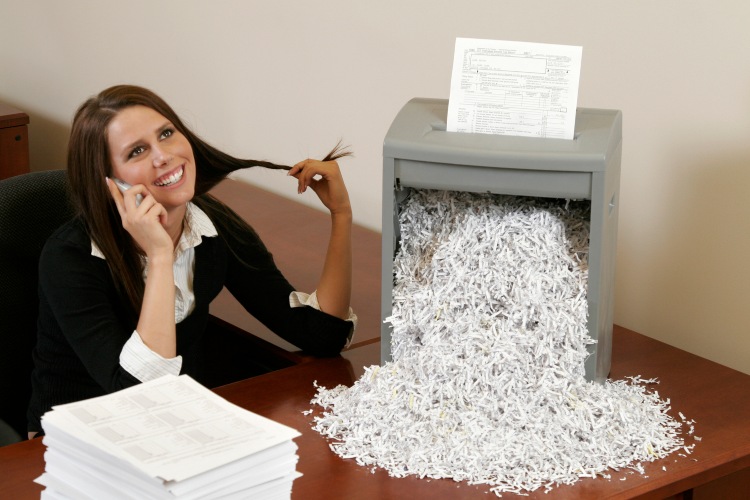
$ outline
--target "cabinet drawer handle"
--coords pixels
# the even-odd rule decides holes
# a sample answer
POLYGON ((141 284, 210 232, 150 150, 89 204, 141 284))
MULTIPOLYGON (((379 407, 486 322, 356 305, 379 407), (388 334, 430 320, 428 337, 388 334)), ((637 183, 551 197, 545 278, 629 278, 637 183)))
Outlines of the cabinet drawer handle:
POLYGON ((22 136, 21 135, 17 135, 16 137, 15 135, 15 141, 20 141, 22 140, 22 136))

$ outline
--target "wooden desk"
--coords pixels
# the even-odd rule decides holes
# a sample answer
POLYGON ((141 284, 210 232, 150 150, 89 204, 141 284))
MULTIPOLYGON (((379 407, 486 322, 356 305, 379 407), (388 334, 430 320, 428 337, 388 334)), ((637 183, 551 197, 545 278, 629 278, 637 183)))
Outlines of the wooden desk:
MULTIPOLYGON (((694 498, 744 498, 740 489, 722 497, 700 486, 738 471, 745 477, 750 464, 750 376, 738 372, 625 329, 615 326, 612 368, 612 378, 619 379, 629 375, 660 378, 658 389, 662 397, 671 399, 673 413, 682 412, 687 418, 696 420, 696 433, 703 438, 688 458, 673 455, 656 462, 645 464, 647 478, 637 474, 630 475, 627 480, 585 479, 572 486, 557 487, 548 494, 538 490, 531 499, 666 498, 695 487, 694 498)), ((232 402, 301 431, 303 435, 297 439, 300 458, 298 469, 305 475, 294 482, 293 498, 306 500, 325 499, 419 499, 496 498, 483 486, 472 486, 447 480, 422 480, 414 478, 392 478, 383 471, 358 466, 353 460, 344 460, 331 452, 325 439, 311 429, 312 416, 303 414, 315 392, 313 381, 327 387, 343 384, 351 385, 362 373, 362 367, 378 362, 380 345, 376 342, 346 352, 343 357, 316 360, 222 387, 215 391, 232 402)), ((17 499, 38 498, 41 487, 32 482, 44 469, 43 446, 40 439, 0 448, 0 498, 17 499)), ((503 499, 515 497, 505 493, 503 499)))

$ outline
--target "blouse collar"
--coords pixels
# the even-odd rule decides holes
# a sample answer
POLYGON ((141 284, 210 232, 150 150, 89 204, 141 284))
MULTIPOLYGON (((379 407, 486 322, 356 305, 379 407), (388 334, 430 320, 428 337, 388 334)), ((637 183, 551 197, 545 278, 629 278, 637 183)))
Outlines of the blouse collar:
MULTIPOLYGON (((218 235, 217 231, 214 225, 207 215, 201 209, 191 202, 187 203, 185 228, 175 250, 176 255, 189 249, 198 246, 201 242, 203 237, 214 237, 218 235)), ((104 255, 92 239, 91 244, 91 255, 106 260, 104 255)))

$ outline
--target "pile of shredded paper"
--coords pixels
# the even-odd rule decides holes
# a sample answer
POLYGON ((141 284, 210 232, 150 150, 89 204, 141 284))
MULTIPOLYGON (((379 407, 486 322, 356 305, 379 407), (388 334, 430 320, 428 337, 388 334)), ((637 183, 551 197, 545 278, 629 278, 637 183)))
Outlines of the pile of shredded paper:
POLYGON ((657 381, 631 377, 630 381, 587 382, 584 378, 585 347, 592 342, 587 329, 587 268, 590 203, 444 191, 413 191, 400 213, 401 247, 395 259, 392 324, 392 362, 370 367, 352 387, 319 388, 312 402, 324 408, 315 419, 314 429, 332 439, 331 448, 342 457, 355 459, 359 464, 383 468, 391 475, 450 479, 491 485, 491 491, 521 493, 575 482, 583 476, 625 480, 627 473, 643 472, 642 462, 655 460, 678 450, 690 451, 681 435, 682 423, 668 415, 669 403, 644 387, 657 381))

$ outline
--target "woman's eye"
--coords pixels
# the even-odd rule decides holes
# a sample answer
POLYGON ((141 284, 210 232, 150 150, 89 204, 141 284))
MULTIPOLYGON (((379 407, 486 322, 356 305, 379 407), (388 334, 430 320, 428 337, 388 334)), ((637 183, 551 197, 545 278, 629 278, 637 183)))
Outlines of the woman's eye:
POLYGON ((164 139, 169 137, 173 135, 174 134, 174 130, 170 128, 171 129, 166 129, 162 131, 161 138, 164 139))
POLYGON ((136 147, 132 150, 131 151, 128 157, 128 158, 132 158, 142 153, 146 149, 142 146, 137 146, 139 147, 136 147))

